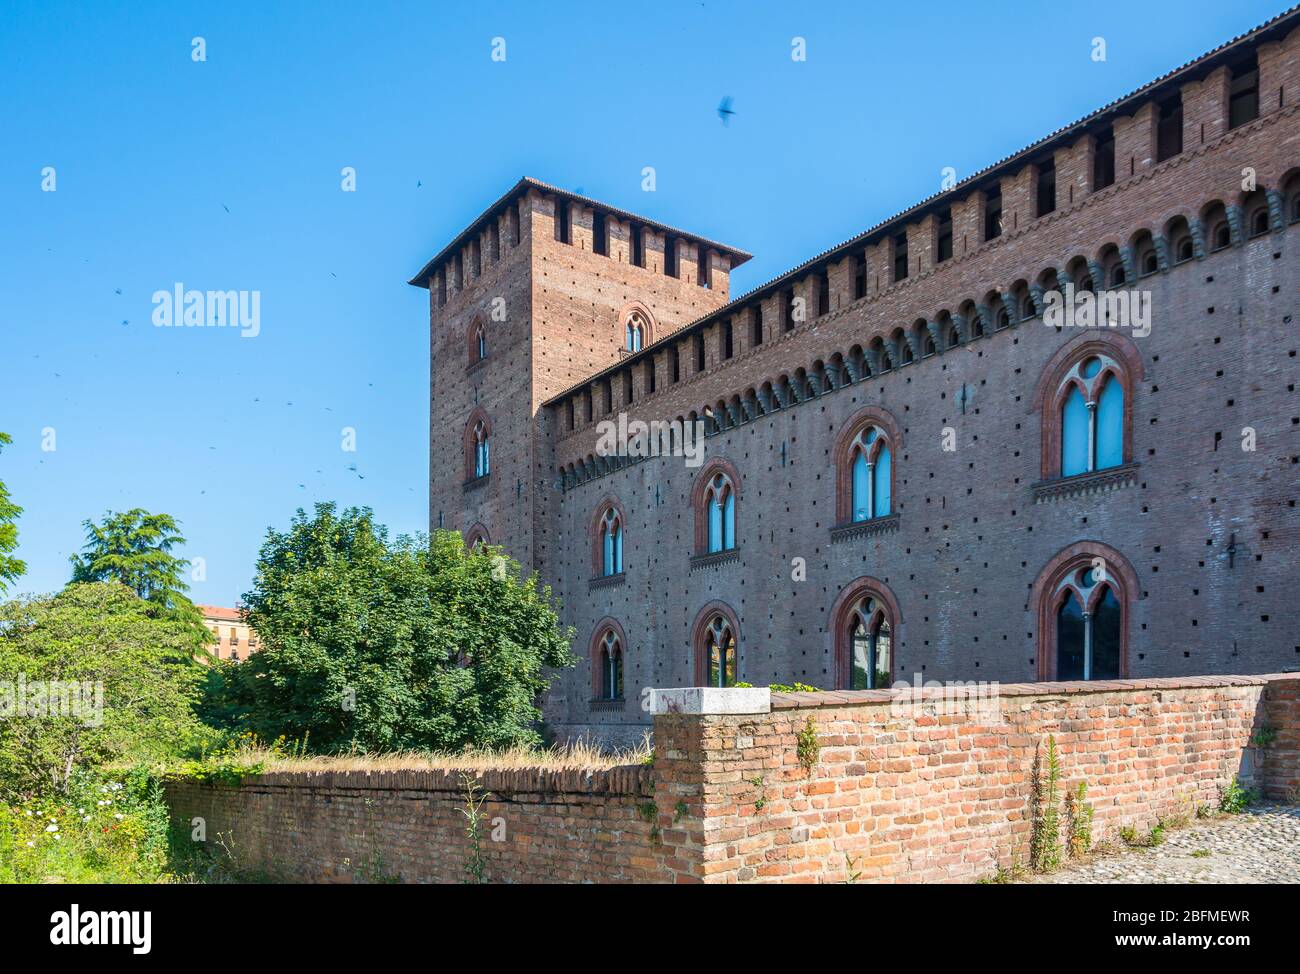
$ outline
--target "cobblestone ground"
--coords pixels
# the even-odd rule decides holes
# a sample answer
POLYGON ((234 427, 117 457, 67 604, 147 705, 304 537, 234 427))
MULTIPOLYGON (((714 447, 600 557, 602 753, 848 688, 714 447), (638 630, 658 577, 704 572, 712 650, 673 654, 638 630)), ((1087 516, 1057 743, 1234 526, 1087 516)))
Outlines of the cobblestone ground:
POLYGON ((1117 852, 1098 855, 1086 863, 1066 866, 1052 875, 1031 877, 1027 882, 1078 884, 1128 884, 1300 883, 1300 806, 1260 805, 1240 815, 1225 815, 1166 832, 1166 841, 1156 848, 1124 848, 1117 852))

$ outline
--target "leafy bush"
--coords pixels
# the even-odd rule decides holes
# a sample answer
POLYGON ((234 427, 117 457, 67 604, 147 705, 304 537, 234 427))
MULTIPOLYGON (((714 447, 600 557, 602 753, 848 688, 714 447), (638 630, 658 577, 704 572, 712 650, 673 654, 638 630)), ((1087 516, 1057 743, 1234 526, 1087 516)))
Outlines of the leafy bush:
POLYGON ((549 683, 544 669, 575 664, 568 645, 573 633, 562 628, 550 592, 493 547, 466 548, 457 532, 437 532, 430 541, 401 538, 391 544, 368 510, 349 509, 338 515, 333 504, 318 504, 312 517, 299 510, 288 532, 270 531, 260 553, 253 590, 244 596, 249 621, 258 633, 264 648, 242 663, 217 666, 207 711, 230 726, 251 730, 264 739, 310 739, 313 749, 327 753, 357 751, 497 749, 540 744, 538 699, 549 683))
POLYGON ((56 596, 13 600, 0 605, 0 800, 12 803, 29 797, 55 795, 61 802, 76 772, 111 762, 128 763, 160 758, 201 739, 205 733, 193 710, 204 668, 193 659, 193 634, 188 622, 151 617, 151 606, 117 583, 72 584, 56 596), (88 687, 90 694, 72 702, 49 690, 74 685, 88 687))

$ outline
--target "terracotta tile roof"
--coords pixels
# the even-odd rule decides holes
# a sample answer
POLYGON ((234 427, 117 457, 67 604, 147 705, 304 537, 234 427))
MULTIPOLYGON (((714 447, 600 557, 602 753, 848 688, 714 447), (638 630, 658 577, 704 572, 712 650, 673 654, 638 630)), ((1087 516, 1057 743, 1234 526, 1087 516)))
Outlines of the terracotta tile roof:
POLYGON ((239 622, 243 621, 240 610, 235 608, 201 605, 195 607, 200 611, 204 618, 216 621, 239 622))

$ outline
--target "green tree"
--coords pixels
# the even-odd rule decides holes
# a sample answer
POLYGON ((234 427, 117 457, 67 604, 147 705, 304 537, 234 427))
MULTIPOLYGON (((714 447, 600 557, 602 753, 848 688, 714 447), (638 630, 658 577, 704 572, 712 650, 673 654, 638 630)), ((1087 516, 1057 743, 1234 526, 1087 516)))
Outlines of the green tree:
POLYGON ((549 588, 539 587, 535 577, 521 578, 520 566, 492 548, 467 551, 458 533, 439 532, 431 539, 400 538, 392 543, 367 508, 336 512, 334 504, 317 504, 312 517, 299 510, 288 532, 269 531, 260 553, 253 590, 244 595, 248 619, 264 645, 245 662, 221 666, 216 708, 265 739, 308 739, 313 748, 324 751, 360 750, 497 748, 540 743, 538 697, 548 684, 545 668, 574 665, 568 646, 573 633, 561 627, 549 588))
POLYGON ((146 760, 166 756, 203 732, 193 712, 204 668, 192 659, 192 635, 186 622, 154 617, 151 606, 117 583, 72 584, 56 595, 0 603, 0 797, 8 801, 18 796, 64 791, 77 771, 109 761, 146 760))
MULTIPOLYGON (((0 479, 0 594, 5 591, 9 583, 14 581, 26 571, 25 563, 9 554, 18 548, 16 520, 23 510, 11 501, 5 483, 0 479)), ((12 440, 8 433, 0 432, 0 446, 10 444, 12 440)))
POLYGON ((190 563, 172 553, 173 549, 185 543, 175 519, 169 514, 155 514, 136 508, 124 513, 108 512, 100 524, 85 520, 86 540, 82 554, 72 556, 73 583, 116 581, 125 586, 151 605, 157 615, 184 619, 196 625, 200 624, 197 611, 185 594, 189 587, 181 576, 190 563))

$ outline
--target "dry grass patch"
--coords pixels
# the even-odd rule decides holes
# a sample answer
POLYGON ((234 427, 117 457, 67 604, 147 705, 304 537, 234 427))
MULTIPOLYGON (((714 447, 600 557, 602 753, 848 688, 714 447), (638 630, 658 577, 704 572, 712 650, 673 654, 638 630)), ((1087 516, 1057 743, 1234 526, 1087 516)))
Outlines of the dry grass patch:
POLYGON ((442 770, 475 772, 535 769, 553 771, 570 771, 607 770, 615 767, 648 763, 653 753, 648 736, 637 746, 629 749, 603 750, 587 741, 545 749, 514 748, 500 751, 469 750, 461 753, 447 753, 408 751, 373 754, 362 753, 324 756, 297 756, 262 747, 247 748, 227 757, 224 762, 233 769, 244 767, 251 773, 278 771, 355 771, 442 770))

